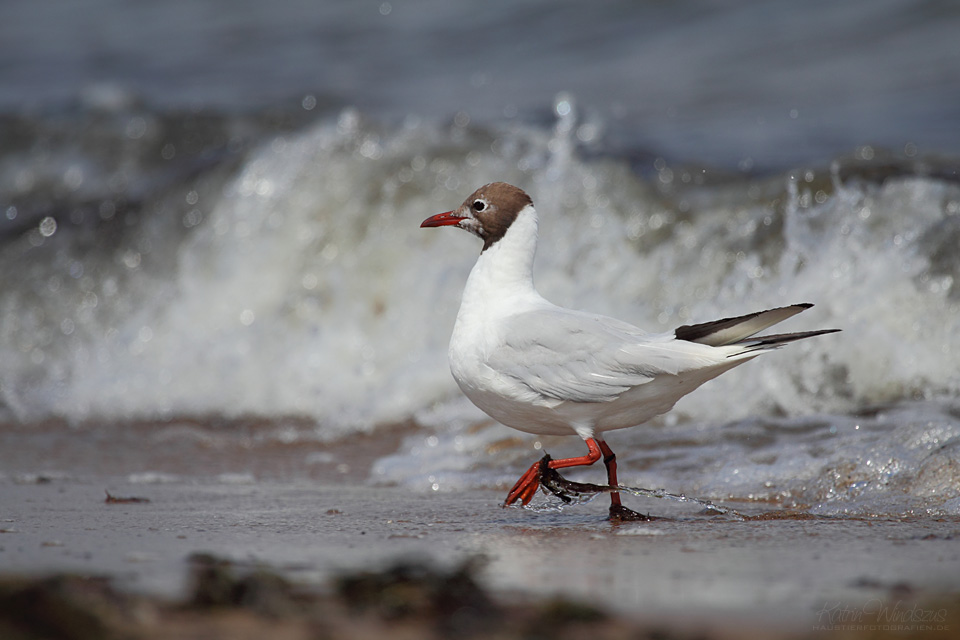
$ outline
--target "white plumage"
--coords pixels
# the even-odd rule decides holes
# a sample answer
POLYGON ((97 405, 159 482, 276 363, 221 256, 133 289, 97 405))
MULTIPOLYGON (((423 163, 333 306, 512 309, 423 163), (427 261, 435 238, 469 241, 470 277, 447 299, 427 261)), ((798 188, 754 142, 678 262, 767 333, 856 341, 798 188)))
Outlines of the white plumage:
MULTIPOLYGON (((636 426, 671 409, 680 398, 716 376, 786 342, 832 331, 818 331, 752 338, 757 333, 811 306, 796 305, 699 325, 680 327, 675 332, 650 334, 625 322, 604 316, 562 308, 547 301, 535 290, 532 273, 538 230, 537 213, 530 198, 522 190, 504 183, 492 183, 477 190, 456 210, 430 217, 421 226, 460 226, 485 240, 484 248, 467 280, 449 348, 450 369, 461 390, 481 410, 505 425, 533 434, 578 435, 586 441, 591 453, 581 458, 549 461, 552 469, 595 462, 603 451, 611 485, 616 485, 616 465, 602 436, 603 432, 636 426)), ((519 500, 527 504, 539 483, 533 465, 511 492, 506 503, 519 500)), ((623 517, 630 512, 620 506, 618 494, 612 493, 611 517, 623 517)))

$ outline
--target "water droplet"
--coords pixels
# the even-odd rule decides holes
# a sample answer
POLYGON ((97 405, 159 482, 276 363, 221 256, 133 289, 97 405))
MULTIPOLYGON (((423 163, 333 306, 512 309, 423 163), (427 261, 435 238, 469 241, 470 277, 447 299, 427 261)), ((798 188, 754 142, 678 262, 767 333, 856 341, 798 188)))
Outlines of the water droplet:
POLYGON ((56 232, 58 227, 56 219, 51 216, 47 216, 42 219, 39 225, 39 232, 44 238, 53 236, 56 232))
POLYGON ((147 130, 147 124, 145 119, 139 116, 135 116, 128 121, 126 128, 126 133, 127 137, 134 140, 142 138, 145 134, 147 130))
POLYGON ((337 128, 341 134, 353 134, 359 129, 360 123, 360 114, 355 108, 346 108, 341 113, 338 119, 337 128))
POLYGON ((329 262, 335 260, 338 255, 339 251, 338 247, 335 243, 330 243, 325 246, 323 250, 321 250, 320 255, 322 259, 329 262))
POLYGON ((141 262, 141 255, 138 251, 128 250, 122 255, 122 260, 125 266, 129 269, 134 269, 138 268, 141 262))
POLYGON ((592 142, 598 137, 601 130, 597 124, 593 123, 584 123, 577 128, 576 133, 577 138, 582 142, 592 142))
POLYGON ((183 216, 183 223, 184 227, 189 228, 199 225, 203 217, 201 211, 198 209, 193 209, 183 216))
POLYGON ((306 274, 302 277, 301 281, 303 288, 307 290, 312 290, 316 288, 319 282, 319 280, 317 276, 313 274, 306 274))
POLYGON ((102 202, 99 207, 99 214, 102 220, 109 220, 115 215, 116 211, 116 205, 111 201, 107 200, 102 202))
POLYGON ((360 155, 366 158, 375 160, 380 158, 382 155, 382 150, 376 138, 375 137, 366 140, 361 144, 359 149, 360 155))

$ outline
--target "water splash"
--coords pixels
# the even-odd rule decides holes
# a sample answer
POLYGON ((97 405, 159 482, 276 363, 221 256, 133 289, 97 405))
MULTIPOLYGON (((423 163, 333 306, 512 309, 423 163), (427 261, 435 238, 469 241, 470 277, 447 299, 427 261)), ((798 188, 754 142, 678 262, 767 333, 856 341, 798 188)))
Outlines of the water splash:
POLYGON ((544 492, 557 498, 559 503, 538 505, 532 509, 536 511, 560 511, 565 507, 590 503, 597 495, 616 492, 629 493, 639 497, 673 500, 677 502, 693 504, 701 507, 710 515, 728 515, 738 520, 747 519, 734 509, 716 504, 710 501, 684 495, 670 493, 663 489, 649 489, 619 485, 616 486, 574 482, 562 477, 558 472, 546 465, 552 458, 548 455, 541 459, 539 481, 544 492))
MULTIPOLYGON (((423 234, 417 224, 489 180, 513 181, 533 194, 542 218, 536 277, 541 293, 558 304, 613 315, 654 331, 795 302, 814 302, 818 306, 791 321, 790 329, 837 327, 846 331, 769 354, 705 385, 653 425, 614 436, 636 451, 637 486, 683 486, 690 495, 813 502, 814 508, 903 513, 900 494, 930 509, 957 513, 954 399, 960 395, 960 347, 960 264, 954 251, 960 228, 960 190, 949 162, 840 159, 829 169, 806 168, 767 178, 714 178, 710 172, 656 160, 649 178, 595 147, 584 153, 591 131, 571 99, 559 96, 554 126, 536 127, 514 122, 479 128, 465 118, 446 125, 415 120, 396 127, 372 122, 350 109, 296 133, 286 133, 205 172, 192 165, 152 196, 142 184, 155 183, 156 164, 138 168, 138 205, 90 195, 115 194, 119 173, 87 170, 70 158, 100 159, 102 149, 73 148, 42 166, 63 166, 62 179, 82 186, 61 209, 42 210, 44 188, 22 193, 10 209, 0 258, 0 395, 0 419, 28 422, 60 417, 71 421, 175 420, 178 416, 257 416, 280 422, 294 415, 315 440, 328 441, 402 422, 421 428, 375 465, 374 481, 443 490, 501 484, 532 442, 493 424, 462 401, 447 369, 446 350, 462 287, 479 249, 468 234, 423 234), (865 409, 903 407, 888 423, 861 417, 865 409), (945 449, 930 453, 907 442, 927 438, 945 449), (800 437, 811 419, 827 426, 800 437), (857 422, 872 444, 849 432, 857 422), (38 198, 33 216, 23 201, 38 198)), ((23 166, 0 166, 0 185, 16 184, 23 166)))

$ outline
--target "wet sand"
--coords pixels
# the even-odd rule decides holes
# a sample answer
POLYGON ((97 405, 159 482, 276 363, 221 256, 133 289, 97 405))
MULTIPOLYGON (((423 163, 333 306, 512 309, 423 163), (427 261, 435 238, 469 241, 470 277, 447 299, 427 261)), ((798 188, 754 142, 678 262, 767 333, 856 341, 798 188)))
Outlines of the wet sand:
MULTIPOLYGON (((698 514, 698 506, 628 496, 630 507, 663 517, 650 523, 608 523, 603 498, 556 512, 501 508, 502 489, 420 493, 367 484, 360 459, 347 473, 342 467, 320 477, 248 472, 223 460, 236 454, 227 448, 188 475, 192 453, 167 466, 126 442, 116 445, 131 452, 127 457, 102 440, 98 455, 78 455, 72 468, 68 462, 71 439, 86 437, 63 430, 52 440, 8 432, 3 436, 3 474, 0 478, 0 577, 61 575, 106 576, 119 591, 174 601, 188 597, 191 560, 199 554, 224 559, 243 570, 268 569, 294 584, 325 592, 338 576, 381 570, 400 561, 420 561, 449 570, 475 558, 477 582, 499 603, 532 602, 560 595, 646 626, 735 637, 744 630, 801 636, 823 631, 921 633, 956 634, 960 610, 960 521, 953 519, 871 520, 810 518, 801 513, 777 513, 775 504, 730 505, 747 514, 773 513, 771 518, 742 521, 731 516, 698 514), (42 457, 59 461, 55 471, 37 473, 42 457)), ((283 451, 267 457, 283 461, 283 451)))
POLYGON ((189 560, 196 553, 210 554, 249 567, 267 567, 300 584, 323 585, 339 574, 386 567, 400 559, 423 559, 449 568, 476 556, 483 557, 478 580, 501 599, 523 594, 571 597, 637 619, 706 629, 747 627, 801 633, 838 623, 838 606, 855 612, 881 602, 900 607, 933 601, 960 590, 960 522, 931 520, 881 521, 791 519, 742 522, 723 517, 700 516, 658 500, 644 508, 674 517, 648 523, 615 525, 605 521, 601 502, 550 514, 499 508, 500 492, 472 491, 462 494, 413 494, 392 488, 325 486, 304 482, 186 482, 130 483, 126 478, 89 478, 82 480, 3 481, 0 520, 0 564, 5 574, 69 573, 110 576, 120 589, 178 599, 186 592, 189 560))

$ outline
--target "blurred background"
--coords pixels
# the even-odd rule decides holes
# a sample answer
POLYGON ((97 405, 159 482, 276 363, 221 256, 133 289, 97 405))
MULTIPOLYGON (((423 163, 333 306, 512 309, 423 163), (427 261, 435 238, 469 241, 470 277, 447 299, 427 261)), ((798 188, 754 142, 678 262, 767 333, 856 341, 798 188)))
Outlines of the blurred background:
POLYGON ((326 448, 370 432, 393 444, 360 469, 363 478, 430 491, 503 484, 540 443, 490 423, 461 399, 446 368, 446 346, 464 280, 479 249, 471 236, 418 230, 422 218, 457 206, 477 186, 495 180, 512 181, 532 193, 543 220, 537 283, 557 303, 615 315, 654 331, 795 302, 818 305, 786 330, 838 326, 846 333, 794 346, 698 391, 654 432, 623 433, 625 481, 697 492, 705 497, 816 502, 824 512, 901 513, 918 509, 958 513, 960 350, 960 197, 957 175, 960 129, 960 5, 945 0, 592 2, 430 0, 399 2, 50 0, 0 3, 0 420, 17 439, 0 460, 11 473, 65 464, 127 474, 145 467, 189 474, 197 440, 244 448, 295 446, 280 466, 267 457, 218 462, 224 469, 278 476, 342 469, 326 448), (125 457, 74 447, 54 459, 44 437, 64 429, 131 448, 125 457))
POLYGON ((493 0, 478 11, 470 2, 427 0, 400 3, 215 0, 128 3, 120 0, 52 1, 41 7, 29 2, 7 2, 2 9, 0 105, 6 113, 29 114, 142 106, 159 113, 200 110, 231 116, 268 109, 304 120, 293 108, 324 111, 349 105, 394 124, 410 117, 449 120, 459 113, 477 123, 549 120, 555 94, 566 90, 598 121, 606 150, 654 153, 673 160, 769 170, 806 162, 823 162, 865 143, 899 151, 909 144, 922 151, 956 151, 960 142, 960 74, 955 34, 959 9, 950 1, 863 0, 846 3, 770 1, 603 2, 596 5, 571 2, 493 0))

